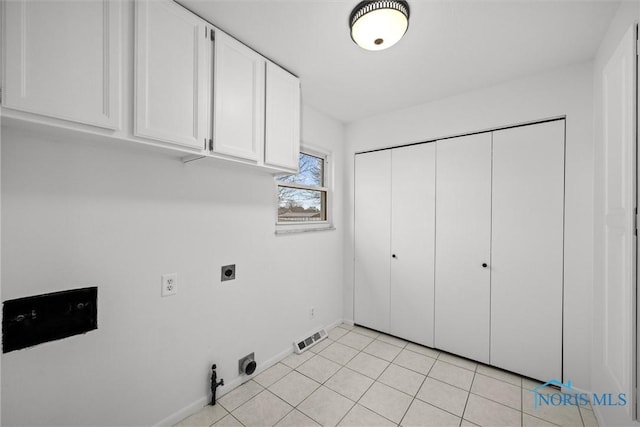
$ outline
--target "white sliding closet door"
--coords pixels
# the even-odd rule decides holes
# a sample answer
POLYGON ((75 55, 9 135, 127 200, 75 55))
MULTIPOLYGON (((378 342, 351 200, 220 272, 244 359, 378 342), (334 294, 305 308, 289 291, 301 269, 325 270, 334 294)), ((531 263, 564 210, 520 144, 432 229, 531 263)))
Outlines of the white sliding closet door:
POLYGON ((489 362, 490 281, 491 203, 491 132, 437 141, 436 211, 435 312, 435 347, 485 363, 489 362))
POLYGON ((543 381, 554 379, 562 380, 562 332, 564 205, 564 144, 565 122, 561 120, 493 132, 492 253, 491 284, 491 364, 543 381))
POLYGON ((434 269, 435 199, 435 143, 428 143, 391 150, 392 177, 391 194, 392 217, 391 250, 390 333, 415 342, 433 347, 434 269))
POLYGON ((391 150, 355 155, 355 289, 354 302, 354 323, 385 332, 389 331, 390 254, 391 224, 391 150))

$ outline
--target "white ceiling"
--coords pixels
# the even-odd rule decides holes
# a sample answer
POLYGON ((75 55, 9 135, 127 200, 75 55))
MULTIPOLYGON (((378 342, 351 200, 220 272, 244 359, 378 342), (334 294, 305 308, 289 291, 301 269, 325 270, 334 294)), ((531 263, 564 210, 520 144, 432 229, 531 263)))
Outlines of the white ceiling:
POLYGON ((371 52, 357 47, 351 40, 347 23, 349 14, 359 0, 179 0, 183 5, 301 77, 303 102, 343 122, 415 105, 505 81, 593 58, 598 46, 619 3, 615 1, 542 1, 536 0, 486 1, 441 1, 409 0, 411 14, 409 30, 398 44, 385 51, 371 52))

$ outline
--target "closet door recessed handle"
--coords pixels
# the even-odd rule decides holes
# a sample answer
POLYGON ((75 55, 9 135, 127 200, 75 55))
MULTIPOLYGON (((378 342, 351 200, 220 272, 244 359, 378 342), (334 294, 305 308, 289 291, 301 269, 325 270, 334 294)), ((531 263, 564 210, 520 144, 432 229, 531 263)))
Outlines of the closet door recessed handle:
POLYGON ((392 258, 395 258, 393 259, 397 258, 396 254, 392 254, 392 258))
POLYGON ((488 266, 488 264, 487 263, 483 263, 482 266, 483 268, 487 268, 488 266))

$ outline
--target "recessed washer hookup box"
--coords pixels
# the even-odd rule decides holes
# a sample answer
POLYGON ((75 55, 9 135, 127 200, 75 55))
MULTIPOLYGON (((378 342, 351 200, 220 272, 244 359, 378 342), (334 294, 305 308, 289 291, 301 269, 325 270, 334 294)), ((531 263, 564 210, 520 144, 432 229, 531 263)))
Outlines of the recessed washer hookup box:
POLYGON ((46 342, 57 340, 88 332, 97 328, 97 286, 79 289, 58 292, 9 300, 3 302, 3 317, 2 321, 3 343, 3 353, 21 349, 46 342))

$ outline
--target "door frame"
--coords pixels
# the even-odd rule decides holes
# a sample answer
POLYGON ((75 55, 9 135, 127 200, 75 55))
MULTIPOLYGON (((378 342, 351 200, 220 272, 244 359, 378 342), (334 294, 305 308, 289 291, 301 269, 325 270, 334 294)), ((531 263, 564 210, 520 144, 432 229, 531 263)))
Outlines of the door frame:
POLYGON ((632 401, 633 409, 631 413, 633 420, 638 420, 638 414, 640 414, 640 399, 638 399, 638 384, 640 384, 640 319, 638 315, 638 307, 640 307, 640 292, 638 292, 638 266, 640 263, 640 251, 638 245, 638 200, 640 200, 640 193, 638 171, 639 158, 638 147, 638 123, 640 123, 639 93, 640 89, 640 74, 638 71, 638 56, 640 53, 640 46, 638 41, 640 36, 638 23, 636 21, 635 25, 636 52, 634 64, 634 72, 635 78, 633 79, 635 86, 634 90, 635 98, 634 106, 635 110, 633 116, 635 120, 634 129, 635 158, 634 173, 636 181, 634 184, 636 191, 634 218, 634 234, 636 254, 635 259, 635 264, 633 265, 634 289, 635 296, 634 301, 633 313, 635 317, 635 322, 632 326, 634 343, 632 347, 634 351, 632 365, 634 370, 633 377, 634 380, 632 401))

